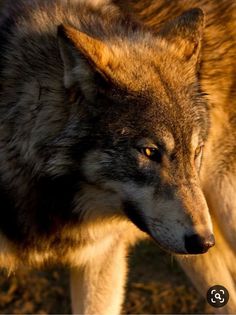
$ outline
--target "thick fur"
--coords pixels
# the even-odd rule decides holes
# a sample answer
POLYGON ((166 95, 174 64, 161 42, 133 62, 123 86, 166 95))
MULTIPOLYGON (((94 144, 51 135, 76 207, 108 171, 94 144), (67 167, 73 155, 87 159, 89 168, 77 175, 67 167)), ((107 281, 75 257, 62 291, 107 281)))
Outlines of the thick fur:
MULTIPOLYGON (((34 266, 52 262, 68 264, 72 267, 72 299, 74 312, 88 314, 118 314, 121 306, 126 269, 125 258, 127 247, 144 235, 135 226, 147 233, 165 249, 174 253, 187 254, 185 238, 194 234, 206 240, 212 233, 212 225, 206 201, 200 184, 199 173, 201 168, 203 190, 209 204, 215 211, 215 220, 222 215, 217 209, 233 219, 231 196, 233 192, 233 165, 235 150, 229 139, 223 141, 226 130, 230 130, 233 140, 235 117, 234 105, 235 33, 231 28, 225 32, 213 23, 218 17, 217 5, 199 1, 173 10, 172 4, 158 15, 158 3, 150 4, 150 8, 143 11, 142 3, 130 5, 134 18, 126 16, 121 10, 129 10, 120 3, 121 9, 107 1, 33 1, 21 0, 16 4, 8 1, 1 18, 0 39, 1 44, 0 73, 1 78, 0 119, 0 199, 2 212, 0 221, 1 241, 0 261, 2 266, 10 270, 18 268, 23 264, 34 266), (199 8, 180 15, 185 9, 202 5, 205 10, 206 27, 204 32, 204 14, 199 8), (151 160, 145 154, 145 148, 156 148, 157 156, 151 160), (211 196, 214 191, 219 198, 217 202, 211 196), (148 26, 133 20, 141 18, 148 26), (205 144, 202 164, 201 147, 205 144), (226 183, 226 189, 222 190, 222 183, 226 183), (211 48, 217 55, 212 57, 211 48), (228 100, 233 96, 229 107, 228 100), (218 60, 224 55, 222 63, 218 60)), ((229 10, 224 14, 220 13, 228 23, 235 10, 233 2, 228 1, 229 10)), ((225 237, 220 228, 216 232, 225 244, 231 239, 231 230, 225 237)), ((233 268, 227 263, 228 279, 233 268)), ((209 280, 203 277, 202 282, 209 284, 209 280)), ((235 300, 232 294, 231 310, 235 300)), ((204 257, 213 257, 211 252, 204 257)), ((229 287, 234 291, 232 282, 229 287)))

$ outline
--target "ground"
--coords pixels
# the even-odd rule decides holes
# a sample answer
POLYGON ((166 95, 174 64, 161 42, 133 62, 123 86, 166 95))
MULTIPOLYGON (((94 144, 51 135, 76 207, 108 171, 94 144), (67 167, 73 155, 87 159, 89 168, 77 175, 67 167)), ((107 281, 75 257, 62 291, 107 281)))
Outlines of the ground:
MULTIPOLYGON (((129 275, 129 279, 126 290, 127 291, 126 298, 123 309, 123 314, 190 313, 200 313, 211 312, 205 301, 194 288, 185 275, 172 256, 163 252, 153 242, 144 242, 139 245, 130 253, 129 262, 130 270, 129 275)), ((69 274, 68 270, 60 268, 54 268, 45 270, 21 270, 17 274, 8 276, 4 271, 0 275, 0 313, 24 314, 29 313, 48 314, 52 313, 62 314, 71 313, 69 294, 69 274)))

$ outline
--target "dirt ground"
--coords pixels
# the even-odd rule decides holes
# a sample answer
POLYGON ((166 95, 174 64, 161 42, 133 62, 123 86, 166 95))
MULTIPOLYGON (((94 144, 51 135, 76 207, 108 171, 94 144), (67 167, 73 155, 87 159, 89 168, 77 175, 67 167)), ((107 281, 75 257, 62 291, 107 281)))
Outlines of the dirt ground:
MULTIPOLYGON (((126 298, 123 309, 123 314, 192 313, 203 313, 211 311, 202 297, 197 293, 176 262, 171 256, 163 252, 153 242, 144 242, 137 246, 130 254, 130 267, 126 298)), ((55 268, 44 270, 22 270, 16 274, 9 276, 3 272, 0 275, 0 313, 23 314, 30 314, 34 313, 41 314, 66 314, 71 313, 69 294, 69 271, 62 268, 55 268)))

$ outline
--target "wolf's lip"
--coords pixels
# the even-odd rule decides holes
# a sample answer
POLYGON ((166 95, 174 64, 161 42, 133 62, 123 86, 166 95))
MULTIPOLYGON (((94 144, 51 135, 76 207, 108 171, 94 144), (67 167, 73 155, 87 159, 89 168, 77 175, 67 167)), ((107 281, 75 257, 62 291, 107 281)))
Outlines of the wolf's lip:
POLYGON ((179 249, 181 248, 175 248, 173 245, 173 247, 162 243, 160 240, 158 240, 156 236, 150 231, 151 232, 147 232, 150 236, 151 238, 161 249, 170 254, 181 255, 186 255, 188 254, 185 248, 179 249))
POLYGON ((123 203, 123 209, 128 218, 142 231, 147 233, 147 234, 151 235, 144 217, 141 213, 138 206, 134 201, 126 200, 123 203))

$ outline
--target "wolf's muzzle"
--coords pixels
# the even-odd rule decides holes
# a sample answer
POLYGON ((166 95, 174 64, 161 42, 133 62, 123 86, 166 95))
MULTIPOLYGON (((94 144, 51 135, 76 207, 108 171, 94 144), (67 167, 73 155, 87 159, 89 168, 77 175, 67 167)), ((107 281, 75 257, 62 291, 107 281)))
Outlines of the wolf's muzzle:
POLYGON ((210 249, 209 248, 215 245, 215 242, 214 235, 212 234, 206 237, 203 237, 197 234, 192 234, 194 235, 186 235, 185 238, 185 247, 188 254, 201 254, 206 252, 210 249))

